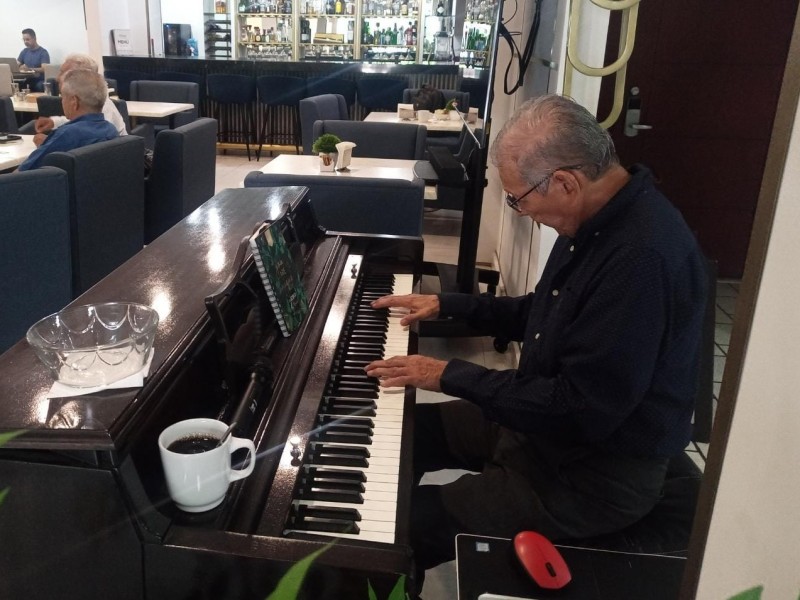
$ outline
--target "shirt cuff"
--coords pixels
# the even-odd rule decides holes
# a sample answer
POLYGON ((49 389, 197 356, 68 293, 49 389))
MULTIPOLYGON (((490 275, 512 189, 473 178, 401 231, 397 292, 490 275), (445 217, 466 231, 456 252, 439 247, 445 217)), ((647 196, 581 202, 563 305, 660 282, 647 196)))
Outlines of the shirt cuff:
POLYGON ((459 359, 451 359, 445 368, 440 379, 440 387, 442 392, 448 395, 468 400, 480 405, 476 393, 475 383, 485 368, 477 364, 459 359))
POLYGON ((63 116, 53 116, 49 118, 53 119, 52 120, 54 125, 53 124, 54 129, 58 128, 67 123, 69 120, 67 117, 63 116))
POLYGON ((475 305, 476 301, 475 297, 469 294, 455 293, 444 293, 439 295, 439 302, 440 306, 439 313, 440 317, 463 317, 469 315, 475 305))

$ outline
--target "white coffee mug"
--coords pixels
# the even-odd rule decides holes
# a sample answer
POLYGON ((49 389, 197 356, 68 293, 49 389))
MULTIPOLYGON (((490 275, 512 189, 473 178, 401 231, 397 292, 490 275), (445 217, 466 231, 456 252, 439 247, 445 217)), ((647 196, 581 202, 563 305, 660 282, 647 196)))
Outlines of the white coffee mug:
POLYGON ((418 110, 417 113, 417 118, 420 123, 424 123, 429 121, 432 115, 432 113, 428 110, 418 110))
POLYGON ((252 473, 255 462, 255 447, 251 440, 230 436, 220 445, 198 453, 186 453, 178 452, 168 449, 173 443, 201 437, 213 438, 217 441, 208 441, 209 445, 215 445, 227 429, 227 424, 217 420, 204 418, 196 418, 178 422, 166 428, 160 435, 158 441, 162 463, 170 496, 180 509, 189 512, 202 512, 217 507, 224 499, 230 482, 246 477, 252 473), (241 469, 231 469, 231 454, 240 448, 246 448, 250 454, 247 466, 241 469))

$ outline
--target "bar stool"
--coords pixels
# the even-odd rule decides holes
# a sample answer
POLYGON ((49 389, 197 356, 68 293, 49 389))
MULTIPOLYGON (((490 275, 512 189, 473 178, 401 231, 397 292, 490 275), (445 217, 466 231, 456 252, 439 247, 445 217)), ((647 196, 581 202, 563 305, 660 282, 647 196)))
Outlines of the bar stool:
POLYGON ((264 108, 262 115, 262 125, 256 157, 259 161, 263 145, 266 139, 273 145, 278 137, 289 137, 293 140, 297 154, 299 154, 300 138, 301 129, 298 109, 300 100, 306 96, 306 82, 304 78, 291 76, 262 76, 257 78, 257 85, 259 101, 264 108), (290 131, 278 131, 278 107, 288 107, 293 123, 290 131), (269 135, 265 132, 269 121, 269 135))
POLYGON ((358 102, 367 112, 376 111, 396 111, 398 103, 402 102, 403 92, 408 86, 406 79, 373 75, 361 77, 356 83, 358 102))
POLYGON ((224 74, 209 74, 207 78, 207 92, 208 98, 215 102, 215 117, 220 125, 218 140, 230 139, 231 134, 244 136, 248 157, 250 161, 250 137, 252 136, 255 144, 255 129, 253 111, 253 103, 256 99, 256 87, 255 80, 252 76, 224 74), (229 129, 233 117, 239 117, 241 113, 237 114, 231 109, 236 106, 243 113, 245 129, 229 129), (222 105, 227 107, 225 120, 220 119, 222 105))
POLYGON ((307 80, 307 96, 310 97, 328 94, 337 94, 343 97, 348 108, 349 116, 352 117, 352 113, 356 100, 357 87, 355 81, 341 78, 331 77, 315 77, 307 80))

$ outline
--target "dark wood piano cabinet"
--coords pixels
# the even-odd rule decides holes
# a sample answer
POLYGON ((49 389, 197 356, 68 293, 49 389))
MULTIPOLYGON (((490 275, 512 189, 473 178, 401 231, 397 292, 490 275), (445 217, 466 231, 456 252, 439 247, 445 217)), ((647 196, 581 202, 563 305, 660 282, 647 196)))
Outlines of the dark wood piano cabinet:
MULTIPOLYGON (((0 449, 0 489, 10 488, 0 509, 0 598, 95 599, 265 598, 292 564, 327 543, 332 538, 284 533, 290 506, 275 505, 295 486, 298 468, 287 464, 289 434, 303 432, 313 414, 313 391, 323 387, 341 328, 341 304, 349 302, 338 290, 342 282, 365 271, 418 274, 422 256, 422 239, 321 232, 312 221, 297 224, 311 310, 302 327, 290 338, 281 338, 275 322, 260 323, 271 337, 269 357, 270 381, 258 395, 254 418, 240 434, 254 439, 259 457, 253 475, 231 485, 225 501, 214 511, 192 515, 177 510, 168 497, 155 441, 162 428, 180 419, 201 416, 228 420, 238 404, 249 366, 221 360, 220 346, 203 301, 229 283, 238 247, 260 221, 279 218, 288 204, 297 221, 309 218, 306 188, 225 189, 77 299, 74 304, 125 300, 154 306, 161 316, 150 373, 141 389, 110 390, 84 397, 47 399, 51 378, 23 339, 0 357, 0 433, 25 429, 25 433, 0 449)), ((341 539, 317 561, 302 592, 306 598, 367 598, 367 580, 381 597, 386 597, 400 575, 415 577, 407 533, 408 495, 411 485, 410 448, 402 446, 395 543, 341 539)), ((249 256, 238 273, 252 288, 261 285, 249 256)), ((234 294, 219 304, 226 317, 248 303, 234 294)), ((411 432, 410 409, 403 416, 403 438, 411 432)), ((413 390, 405 393, 406 408, 414 404, 413 390)), ((409 351, 416 351, 416 335, 409 335, 409 351)))

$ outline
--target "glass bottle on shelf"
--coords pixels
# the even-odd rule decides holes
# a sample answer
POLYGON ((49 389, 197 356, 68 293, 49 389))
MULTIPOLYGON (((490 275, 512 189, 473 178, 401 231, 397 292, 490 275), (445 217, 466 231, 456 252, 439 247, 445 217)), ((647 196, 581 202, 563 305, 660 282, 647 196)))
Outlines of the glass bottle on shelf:
POLYGON ((436 15, 441 17, 445 15, 445 10, 444 5, 442 0, 438 0, 437 6, 436 9, 436 15))
POLYGON ((335 0, 334 14, 339 15, 343 14, 343 5, 342 0, 335 0))
POLYGON ((400 5, 400 12, 401 16, 407 16, 408 14, 408 4, 407 0, 403 0, 400 5))
POLYGON ((347 29, 346 42, 349 44, 353 44, 354 40, 354 24, 353 20, 348 20, 347 29))
POLYGON ((369 23, 366 19, 362 19, 361 42, 363 44, 368 45, 372 43, 372 36, 371 36, 369 23))

